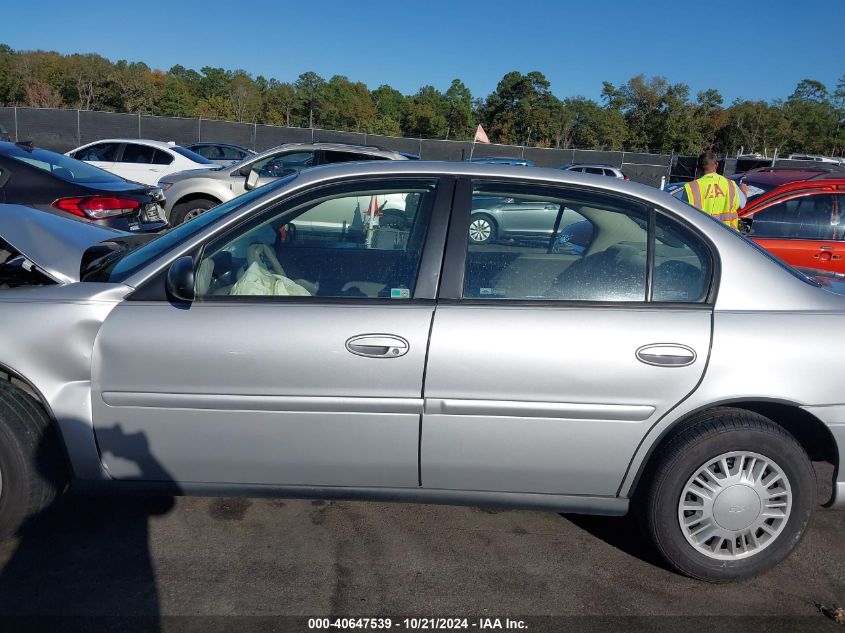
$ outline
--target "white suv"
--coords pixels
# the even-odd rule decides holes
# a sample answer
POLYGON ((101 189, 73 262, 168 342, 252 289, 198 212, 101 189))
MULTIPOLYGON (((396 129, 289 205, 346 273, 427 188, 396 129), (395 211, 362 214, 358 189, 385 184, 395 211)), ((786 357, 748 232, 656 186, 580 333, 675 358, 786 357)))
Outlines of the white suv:
POLYGON ((604 164, 572 164, 570 165, 563 165, 560 169, 568 171, 607 176, 625 180, 629 180, 628 176, 623 173, 619 168, 604 164))

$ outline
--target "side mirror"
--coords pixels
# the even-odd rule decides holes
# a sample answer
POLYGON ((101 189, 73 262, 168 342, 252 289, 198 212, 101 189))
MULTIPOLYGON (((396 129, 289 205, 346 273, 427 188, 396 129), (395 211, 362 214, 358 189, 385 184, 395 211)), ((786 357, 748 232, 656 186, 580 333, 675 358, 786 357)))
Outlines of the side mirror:
POLYGON ((237 173, 241 176, 245 177, 249 176, 250 172, 252 171, 252 167, 250 164, 239 169, 237 173))
POLYGON ((248 191, 254 189, 258 186, 259 177, 259 173, 255 170, 251 170, 246 180, 245 185, 245 189, 248 191))
POLYGON ((182 256, 172 263, 167 273, 166 282, 166 289, 169 295, 174 298, 182 301, 191 302, 195 300, 195 275, 193 258, 190 256, 182 256))

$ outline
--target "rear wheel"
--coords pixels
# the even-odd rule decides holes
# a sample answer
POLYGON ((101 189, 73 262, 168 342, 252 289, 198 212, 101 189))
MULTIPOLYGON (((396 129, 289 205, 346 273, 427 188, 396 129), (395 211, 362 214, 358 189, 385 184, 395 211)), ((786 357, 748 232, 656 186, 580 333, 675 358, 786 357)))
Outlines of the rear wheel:
POLYGON ((198 216, 217 205, 218 203, 209 199, 198 199, 178 204, 174 206, 169 218, 171 226, 176 226, 186 221, 198 216))
POLYGON ((762 416, 742 410, 720 409, 704 415, 661 448, 642 507, 644 527, 660 553, 678 571, 695 578, 712 582, 724 582, 745 578, 769 569, 789 554, 804 535, 815 503, 815 478, 811 463, 802 447, 789 433, 762 416))
POLYGON ((25 519, 48 506, 63 489, 66 483, 66 469, 57 431, 43 408, 28 394, 7 382, 0 382, 0 539, 12 536, 25 519))

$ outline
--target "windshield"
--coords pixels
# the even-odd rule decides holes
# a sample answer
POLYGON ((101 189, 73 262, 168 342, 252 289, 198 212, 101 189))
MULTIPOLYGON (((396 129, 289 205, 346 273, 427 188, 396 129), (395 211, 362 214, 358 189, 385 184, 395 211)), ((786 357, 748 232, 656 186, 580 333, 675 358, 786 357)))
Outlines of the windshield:
POLYGON ((169 149, 194 162, 206 165, 217 165, 214 162, 204 157, 199 154, 180 146, 171 146, 169 149))
POLYGON ((296 174, 280 179, 223 203, 184 223, 159 235, 141 246, 136 243, 127 244, 110 256, 98 258, 83 276, 83 281, 92 281, 121 282, 166 252, 184 242, 218 220, 218 219, 266 194, 268 189, 281 187, 292 181, 296 174))
POLYGON ((44 171, 66 182, 82 184, 103 183, 117 183, 126 181, 121 178, 89 164, 64 155, 47 150, 35 148, 29 151, 18 146, 14 146, 4 154, 9 158, 26 164, 44 171))

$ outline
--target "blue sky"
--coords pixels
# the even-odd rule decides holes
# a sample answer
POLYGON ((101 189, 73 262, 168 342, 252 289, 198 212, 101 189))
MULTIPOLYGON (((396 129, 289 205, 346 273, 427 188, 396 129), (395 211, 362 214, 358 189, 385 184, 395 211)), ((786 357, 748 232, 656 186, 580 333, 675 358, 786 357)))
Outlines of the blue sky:
POLYGON ((326 78, 337 73, 367 83, 371 89, 385 82, 408 94, 429 83, 444 91, 454 77, 462 78, 475 96, 487 96, 505 72, 539 70, 550 79, 553 92, 560 97, 579 95, 598 98, 603 79, 619 84, 637 74, 658 75, 690 85, 692 94, 710 86, 719 89, 728 102, 738 97, 770 100, 788 96, 801 78, 815 78, 832 87, 845 72, 845 43, 841 34, 845 18, 845 0, 759 0, 702 2, 651 0, 624 2, 620 0, 361 0, 273 1, 269 2, 122 0, 112 2, 43 0, 4 3, 0 40, 17 49, 48 49, 64 53, 95 52, 113 60, 143 61, 163 71, 178 63, 187 67, 220 66, 290 82, 305 70, 314 70, 326 78))

